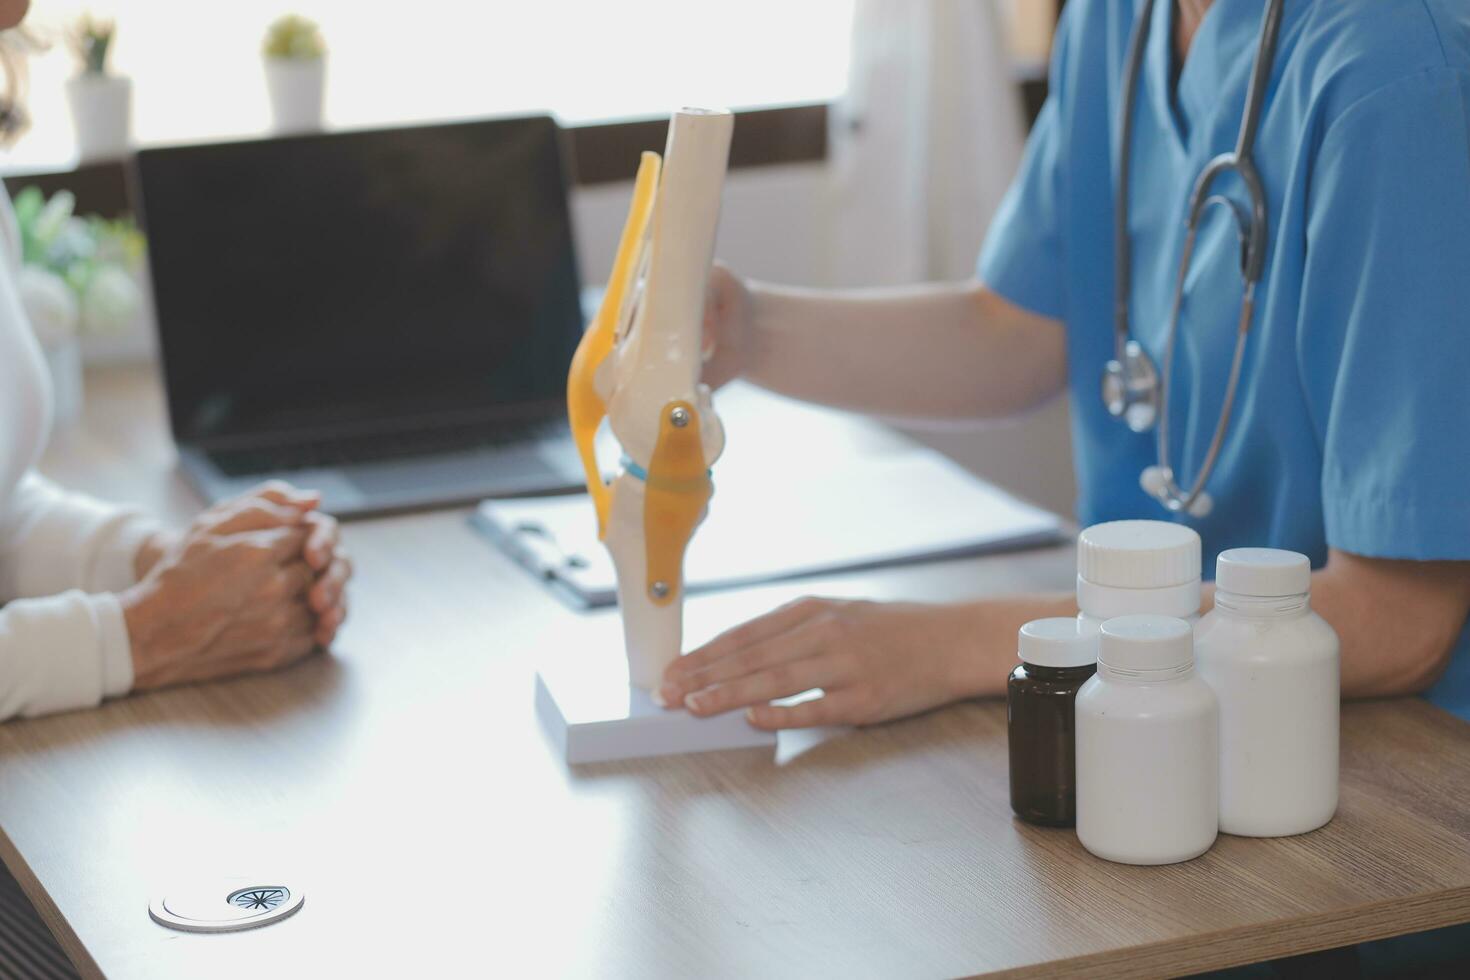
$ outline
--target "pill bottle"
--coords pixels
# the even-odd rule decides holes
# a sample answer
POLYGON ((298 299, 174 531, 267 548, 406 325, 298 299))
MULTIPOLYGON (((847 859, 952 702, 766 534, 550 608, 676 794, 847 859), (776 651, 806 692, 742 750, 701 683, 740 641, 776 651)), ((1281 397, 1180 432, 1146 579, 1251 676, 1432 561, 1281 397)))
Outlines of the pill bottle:
POLYGON ((1075 823, 1074 701, 1079 688, 1095 673, 1098 637, 1082 630, 1074 617, 1039 619, 1022 626, 1018 640, 1019 664, 1010 675, 1007 684, 1007 711, 1011 805, 1016 815, 1029 822, 1052 826, 1071 826, 1075 823))
POLYGON ((1120 615, 1148 614, 1178 617, 1192 623, 1197 620, 1200 606, 1201 548, 1199 534, 1185 525, 1149 520, 1122 520, 1094 525, 1083 530, 1078 539, 1077 600, 1080 612, 1078 618, 1083 628, 1096 632, 1103 621, 1120 615))
POLYGON ((1196 626, 1196 654, 1200 676, 1213 688, 1220 705, 1220 830, 1231 834, 1260 837, 1285 836, 1312 831, 1330 820, 1337 806, 1339 767, 1339 640, 1332 627, 1309 607, 1311 568, 1306 555, 1277 549, 1245 548, 1224 551, 1217 558, 1215 606, 1196 626))
POLYGON ((1079 841, 1093 854, 1115 862, 1149 865, 1186 861, 1207 851, 1216 838, 1218 823, 1218 713, 1215 695, 1194 670, 1191 626, 1180 618, 1133 614, 1108 620, 1101 625, 1097 674, 1080 689, 1076 701, 1076 824, 1079 841))

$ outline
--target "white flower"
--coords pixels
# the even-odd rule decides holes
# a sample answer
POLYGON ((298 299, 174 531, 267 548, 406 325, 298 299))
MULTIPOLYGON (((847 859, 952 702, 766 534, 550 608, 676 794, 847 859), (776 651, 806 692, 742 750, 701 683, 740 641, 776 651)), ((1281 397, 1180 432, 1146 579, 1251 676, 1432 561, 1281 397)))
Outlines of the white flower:
POLYGON ((102 264, 97 267, 81 300, 81 317, 84 328, 89 332, 120 332, 130 327, 139 310, 141 299, 139 288, 131 275, 116 265, 102 264))
POLYGON ((16 276, 16 284, 24 310, 42 347, 49 349, 59 346, 75 336, 79 325, 78 305, 72 291, 60 277, 46 269, 30 265, 22 265, 16 276))
POLYGON ((63 231, 72 219, 75 202, 74 194, 64 190, 54 194, 41 210, 34 223, 34 233, 37 239, 48 247, 63 231))

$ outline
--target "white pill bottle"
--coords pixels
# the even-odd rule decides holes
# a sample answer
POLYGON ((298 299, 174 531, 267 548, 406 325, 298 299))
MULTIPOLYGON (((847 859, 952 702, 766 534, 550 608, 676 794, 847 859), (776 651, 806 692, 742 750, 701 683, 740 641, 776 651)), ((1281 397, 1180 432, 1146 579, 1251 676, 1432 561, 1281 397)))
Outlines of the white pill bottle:
POLYGON ((1306 555, 1277 549, 1245 548, 1222 551, 1217 560, 1215 606, 1195 627, 1198 670, 1219 699, 1221 720, 1221 831, 1235 835, 1267 837, 1303 834, 1331 820, 1338 802, 1339 754, 1339 640, 1332 627, 1309 607, 1310 565, 1306 555))
POLYGON ((1095 634, 1104 620, 1124 615, 1145 614, 1172 616, 1194 623, 1199 616, 1202 562, 1200 535, 1185 525, 1152 520, 1121 520, 1094 525, 1083 530, 1078 539, 1077 599, 1079 628, 1095 634))
POLYGON ((1100 858, 1144 866, 1186 861, 1207 852, 1218 834, 1218 715, 1215 695, 1194 670, 1191 626, 1181 618, 1135 615, 1110 619, 1101 626, 1097 673, 1079 690, 1075 703, 1076 765, 1076 830, 1083 847, 1100 858))

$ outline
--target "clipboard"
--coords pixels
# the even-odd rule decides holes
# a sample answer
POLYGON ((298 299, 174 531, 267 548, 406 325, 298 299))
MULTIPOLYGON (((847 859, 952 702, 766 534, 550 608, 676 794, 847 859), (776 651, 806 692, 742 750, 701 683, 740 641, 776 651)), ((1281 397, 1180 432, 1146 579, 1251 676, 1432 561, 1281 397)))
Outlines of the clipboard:
MULTIPOLYGON (((983 482, 935 450, 917 446, 890 453, 845 455, 796 465, 789 462, 777 473, 748 468, 718 469, 708 516, 691 543, 685 562, 686 589, 692 593, 815 575, 945 559, 1053 543, 1061 537, 1061 519, 983 482)), ((594 510, 586 494, 484 501, 470 518, 473 526, 574 608, 588 609, 616 604, 616 581, 611 559, 597 538, 594 510)))

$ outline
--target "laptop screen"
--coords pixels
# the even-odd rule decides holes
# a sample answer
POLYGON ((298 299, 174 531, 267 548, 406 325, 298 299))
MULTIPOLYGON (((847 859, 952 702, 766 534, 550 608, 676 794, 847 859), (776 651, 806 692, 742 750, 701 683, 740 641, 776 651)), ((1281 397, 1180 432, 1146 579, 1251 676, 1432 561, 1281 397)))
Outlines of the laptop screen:
POLYGON ((567 368, 582 328, 578 286, 557 126, 548 116, 363 132, 322 134, 247 142, 141 150, 137 158, 140 206, 148 238, 156 308, 173 431, 181 443, 228 444, 264 437, 316 437, 383 427, 543 414, 563 402, 567 368))

